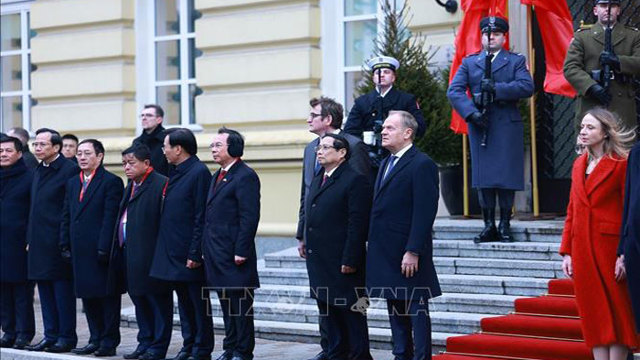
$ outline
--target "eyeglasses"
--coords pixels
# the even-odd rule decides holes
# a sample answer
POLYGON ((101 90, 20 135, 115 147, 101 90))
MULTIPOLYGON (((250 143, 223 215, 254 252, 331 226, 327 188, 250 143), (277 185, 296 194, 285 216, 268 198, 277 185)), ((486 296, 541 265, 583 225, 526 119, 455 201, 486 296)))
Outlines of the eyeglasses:
POLYGON ((315 152, 317 152, 321 150, 324 151, 326 151, 332 148, 335 149, 337 149, 333 146, 325 145, 319 145, 314 148, 315 152))
POLYGON ((321 117, 324 115, 320 114, 319 114, 311 112, 309 114, 309 118, 313 119, 317 117, 321 117))
POLYGON ((34 148, 41 147, 45 147, 53 144, 50 142, 35 142, 31 144, 34 148))

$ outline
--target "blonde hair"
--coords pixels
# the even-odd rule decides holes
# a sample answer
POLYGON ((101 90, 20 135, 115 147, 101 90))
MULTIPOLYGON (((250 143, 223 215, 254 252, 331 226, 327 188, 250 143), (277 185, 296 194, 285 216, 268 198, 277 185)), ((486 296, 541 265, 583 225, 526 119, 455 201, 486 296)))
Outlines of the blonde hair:
MULTIPOLYGON (((585 115, 590 115, 600 122, 604 136, 603 151, 605 156, 612 157, 614 154, 626 159, 631 148, 634 144, 636 136, 636 128, 626 129, 617 115, 603 108, 597 107, 586 112, 585 115)), ((589 147, 587 149, 589 156, 593 157, 594 155, 589 147)))

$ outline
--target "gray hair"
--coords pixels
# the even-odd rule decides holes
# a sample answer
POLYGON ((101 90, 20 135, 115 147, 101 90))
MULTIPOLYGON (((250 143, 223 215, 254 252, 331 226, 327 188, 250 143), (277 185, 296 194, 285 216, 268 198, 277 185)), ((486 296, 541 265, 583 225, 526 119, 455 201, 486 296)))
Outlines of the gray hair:
POLYGON ((412 130, 411 139, 414 140, 416 136, 416 133, 418 128, 418 124, 414 116, 410 113, 406 111, 400 110, 391 110, 388 115, 389 117, 393 115, 399 115, 401 121, 404 128, 408 128, 412 130))

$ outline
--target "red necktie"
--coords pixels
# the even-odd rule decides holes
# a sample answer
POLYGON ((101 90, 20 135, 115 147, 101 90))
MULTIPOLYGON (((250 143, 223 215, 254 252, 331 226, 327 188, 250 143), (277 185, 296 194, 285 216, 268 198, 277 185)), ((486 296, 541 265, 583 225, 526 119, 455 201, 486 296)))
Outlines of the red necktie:
POLYGON ((330 177, 326 174, 325 174, 322 181, 321 186, 321 187, 324 186, 324 185, 328 179, 330 177))
POLYGON ((214 190, 217 189, 217 188, 222 180, 225 176, 227 172, 226 170, 221 170, 218 175, 214 188, 214 190))

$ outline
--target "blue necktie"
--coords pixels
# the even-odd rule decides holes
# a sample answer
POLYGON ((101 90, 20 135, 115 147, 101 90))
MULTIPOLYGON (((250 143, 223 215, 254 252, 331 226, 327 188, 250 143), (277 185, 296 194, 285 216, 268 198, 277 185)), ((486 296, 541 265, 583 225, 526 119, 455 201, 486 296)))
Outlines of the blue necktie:
POLYGON ((387 167, 387 169, 384 175, 383 180, 390 174, 398 158, 398 157, 394 155, 395 156, 391 156, 391 158, 387 167))

